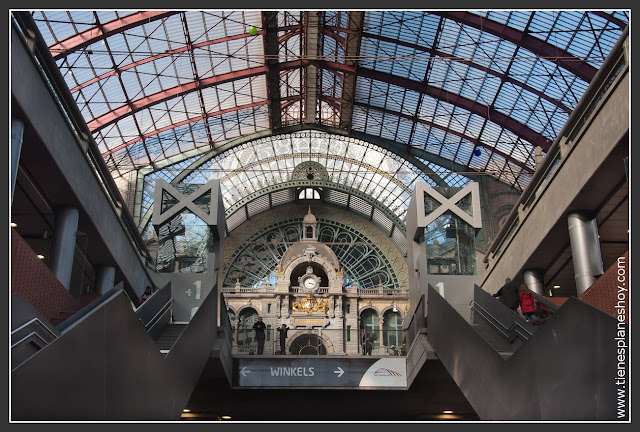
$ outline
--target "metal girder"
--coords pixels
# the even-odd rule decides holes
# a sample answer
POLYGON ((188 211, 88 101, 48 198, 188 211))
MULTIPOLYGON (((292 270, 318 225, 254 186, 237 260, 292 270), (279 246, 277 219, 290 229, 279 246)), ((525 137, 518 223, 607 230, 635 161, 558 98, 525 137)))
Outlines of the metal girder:
MULTIPOLYGON (((83 88, 107 78, 144 64, 166 57, 173 56, 189 50, 190 46, 183 46, 183 47, 168 51, 136 61, 119 67, 78 85, 70 90, 73 93, 83 88)), ((191 48, 196 49, 202 48, 207 46, 239 39, 253 37, 248 33, 244 33, 206 41, 192 45, 191 48)), ((257 33, 260 34, 262 30, 257 33)))
POLYGON ((625 22, 617 18, 610 14, 603 11, 589 11, 592 13, 602 18, 603 18, 616 25, 621 29, 624 29, 627 25, 625 22))
POLYGON ((357 73, 357 60, 355 60, 360 51, 360 49, 365 12, 361 11, 352 11, 348 13, 348 29, 352 32, 347 32, 344 49, 345 64, 354 68, 356 72, 352 73, 343 73, 343 78, 342 99, 349 102, 341 104, 340 122, 339 127, 348 131, 351 127, 353 110, 353 103, 355 100, 355 85, 357 73))
POLYGON ((278 23, 278 12, 274 11, 262 12, 262 23, 264 31, 263 42, 264 42, 265 64, 267 68, 267 95, 269 102, 269 112, 270 128, 273 130, 282 127, 280 99, 280 72, 277 67, 279 50, 278 23))
POLYGON ((546 152, 552 144, 552 141, 527 126, 508 116, 497 111, 492 107, 484 105, 480 103, 436 87, 425 85, 424 83, 393 75, 381 72, 363 68, 359 68, 358 75, 364 77, 394 85, 424 94, 454 105, 458 106, 470 112, 486 118, 510 131, 519 137, 530 143, 534 146, 541 146, 546 152))
MULTIPOLYGON (((417 157, 429 160, 429 161, 446 168, 450 165, 459 171, 465 171, 468 167, 463 166, 434 154, 425 152, 419 149, 413 154, 406 151, 406 146, 396 142, 379 137, 360 132, 351 132, 347 134, 344 130, 334 127, 316 124, 315 125, 309 124, 283 127, 276 135, 287 134, 304 131, 316 131, 343 136, 352 137, 375 145, 384 149, 392 152, 418 168, 440 186, 447 186, 443 179, 420 160, 417 157)), ((196 169, 210 159, 224 152, 242 144, 270 136, 275 135, 272 131, 267 132, 261 132, 245 136, 240 139, 235 139, 222 143, 207 157, 198 159, 185 170, 185 173, 189 173, 196 169)), ((178 182, 182 180, 184 176, 180 173, 173 181, 178 182)), ((180 162, 176 160, 174 163, 180 162)))
POLYGON ((239 79, 247 78, 267 73, 267 66, 260 66, 258 67, 235 71, 211 77, 177 86, 131 102, 106 113, 88 123, 89 129, 93 132, 100 130, 107 126, 116 122, 120 119, 153 105, 175 97, 181 96, 199 89, 204 89, 209 87, 239 79))
POLYGON ((515 159, 511 156, 485 143, 474 137, 469 136, 461 132, 452 129, 448 127, 431 122, 427 120, 416 118, 410 115, 404 114, 384 108, 362 103, 356 102, 355 105, 365 108, 374 110, 399 117, 422 124, 439 129, 443 131, 464 139, 480 147, 482 147, 503 157, 507 160, 520 167, 526 172, 533 175, 534 169, 526 165, 526 164, 515 159))
POLYGON ((585 61, 561 49, 542 40, 509 26, 466 11, 433 11, 432 13, 491 34, 506 40, 524 48, 539 56, 557 64, 575 75, 586 82, 590 83, 598 70, 585 61))
POLYGON ((142 11, 102 24, 96 26, 74 35, 49 47, 53 57, 56 60, 63 58, 74 52, 108 37, 114 34, 123 32, 131 28, 157 20, 166 18, 183 12, 179 11, 142 11))
POLYGON ((233 107, 213 112, 209 112, 205 114, 192 118, 187 119, 170 125, 159 128, 128 141, 113 148, 103 153, 102 156, 107 156, 131 145, 151 137, 175 128, 211 117, 241 110, 246 109, 254 108, 258 106, 266 105, 269 101, 261 101, 252 103, 233 107))
POLYGON ((318 56, 320 26, 321 16, 324 13, 320 11, 306 11, 303 18, 305 22, 303 29, 304 35, 303 57, 311 63, 303 70, 305 71, 304 80, 305 84, 304 93, 305 102, 304 107, 304 123, 316 123, 318 120, 317 114, 318 90, 318 71, 315 62, 318 56))
POLYGON ((432 56, 439 57, 449 61, 465 64, 475 69, 482 71, 499 78, 504 82, 508 82, 529 92, 545 100, 561 109, 569 114, 573 111, 561 102, 534 88, 505 74, 499 72, 473 62, 467 59, 447 54, 431 48, 379 35, 364 33, 363 37, 374 39, 390 43, 428 53, 432 56))

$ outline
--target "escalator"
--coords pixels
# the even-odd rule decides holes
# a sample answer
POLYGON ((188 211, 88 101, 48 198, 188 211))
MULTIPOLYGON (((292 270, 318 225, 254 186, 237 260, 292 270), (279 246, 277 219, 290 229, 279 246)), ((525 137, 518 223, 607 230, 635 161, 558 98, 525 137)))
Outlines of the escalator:
MULTIPOLYGON (((214 346, 228 338, 218 337, 217 316, 217 289, 211 290, 187 325, 182 325, 179 334, 173 334, 170 348, 162 347, 159 343, 169 324, 171 313, 171 288, 169 284, 134 311, 125 293, 118 286, 67 320, 49 335, 46 340, 33 344, 34 336, 26 334, 24 328, 17 347, 20 355, 12 365, 11 376, 11 419, 20 421, 91 420, 178 420, 205 366, 210 360, 214 346)), ((28 325, 38 333, 41 326, 28 325)))
MULTIPOLYGON (((540 326, 527 328, 526 321, 518 323, 516 317, 507 326, 504 319, 493 318, 502 323, 483 335, 451 306, 432 286, 428 287, 428 316, 427 339, 446 368, 480 418, 484 420, 564 420, 568 421, 617 420, 616 387, 615 380, 618 363, 616 342, 617 322, 615 318, 575 298, 571 298, 540 326), (511 353, 501 348, 506 345, 512 347, 511 353), (493 346, 486 338, 495 340, 493 346)), ((491 326, 481 326, 485 330, 491 326)))

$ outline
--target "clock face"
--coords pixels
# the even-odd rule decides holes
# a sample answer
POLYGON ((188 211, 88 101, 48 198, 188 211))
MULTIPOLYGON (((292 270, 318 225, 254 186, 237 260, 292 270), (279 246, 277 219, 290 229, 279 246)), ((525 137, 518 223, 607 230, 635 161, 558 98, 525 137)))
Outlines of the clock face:
POLYGON ((311 289, 315 288, 316 284, 316 283, 315 279, 309 278, 305 280, 304 283, 305 288, 310 289, 311 289))

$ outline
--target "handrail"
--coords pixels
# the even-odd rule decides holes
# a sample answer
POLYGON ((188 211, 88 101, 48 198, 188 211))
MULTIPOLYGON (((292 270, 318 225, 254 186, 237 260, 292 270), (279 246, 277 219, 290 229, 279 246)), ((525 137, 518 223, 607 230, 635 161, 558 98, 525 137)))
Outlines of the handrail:
POLYGON ((119 219, 123 222, 125 230, 142 255, 146 257, 149 253, 147 248, 128 208, 124 201, 116 184, 83 117, 60 72, 30 12, 12 11, 15 22, 21 30, 22 35, 28 34, 30 50, 38 61, 40 69, 46 77, 49 85, 72 128, 76 131, 78 143, 90 160, 99 179, 119 219))
POLYGON ((571 130, 575 128, 586 111, 591 107, 592 103, 596 103, 600 100, 593 100, 599 90, 611 72, 615 62, 619 60, 621 51, 628 36, 629 30, 627 26, 589 85, 575 108, 570 115, 567 121, 549 149, 541 164, 534 173, 529 183, 517 200, 502 227, 497 234, 494 240, 489 246, 482 262, 487 263, 491 254, 506 240, 507 233, 511 232, 511 227, 519 214, 519 207, 528 201, 530 197, 534 194, 555 162, 555 158, 560 151, 560 144, 564 138, 570 135, 571 130))
POLYGON ((555 313, 558 309, 558 305, 546 299, 545 297, 538 294, 532 291, 531 292, 533 296, 536 301, 541 303, 545 306, 553 313, 555 313))
POLYGON ((517 313, 512 310, 496 299, 483 289, 474 284, 474 296, 473 307, 474 313, 479 312, 482 317, 497 331, 501 333, 507 340, 512 341, 512 337, 515 331, 523 340, 528 340, 530 336, 536 332, 536 329, 517 313))
POLYGON ((156 318, 163 308, 165 308, 168 302, 172 301, 171 292, 171 283, 167 282, 162 288, 152 294, 147 300, 137 307, 136 314, 146 326, 152 322, 156 318))
POLYGON ((49 333, 54 339, 58 337, 58 335, 56 334, 43 323, 39 318, 36 317, 31 319, 31 320, 11 331, 12 336, 13 335, 27 327, 31 326, 32 323, 37 323, 40 327, 45 329, 47 333, 49 333))
POLYGON ((506 341, 511 342, 515 340, 517 335, 526 342, 536 331, 531 331, 524 327, 522 323, 515 319, 509 326, 507 326, 484 308, 474 303, 474 313, 478 313, 491 327, 501 334, 506 341))
POLYGON ((146 329, 149 329, 154 326, 162 315, 164 315, 169 308, 174 304, 174 300, 172 297, 170 300, 166 302, 150 320, 146 323, 144 323, 146 329))
POLYGON ((610 371, 616 369, 617 360, 615 348, 616 342, 612 336, 616 333, 617 320, 573 297, 568 300, 554 317, 536 331, 535 337, 520 346, 515 354, 506 359, 444 299, 433 288, 429 287, 430 314, 427 340, 478 416, 486 421, 540 420, 555 421, 620 420, 615 400, 620 388, 611 377, 610 371))
MULTIPOLYGON (((50 343, 43 338, 36 332, 31 332, 26 336, 11 345, 11 349, 17 348, 17 347, 22 345, 27 342, 32 340, 35 338, 39 339, 41 343, 39 347, 40 349, 49 344, 50 343)), ((13 368, 15 368, 15 365, 12 365, 13 368)))
POLYGON ((414 313, 410 316, 412 317, 405 328, 403 321, 403 328, 406 332, 406 344, 410 347, 413 343, 414 340, 419 333, 420 329, 426 327, 425 308, 425 297, 423 293, 420 297, 414 309, 414 313))
POLYGON ((120 282, 110 290, 97 299, 93 301, 57 326, 57 329, 62 333, 66 331, 84 317, 88 315, 93 311, 97 309, 112 298, 120 294, 120 292, 124 292, 123 287, 124 282, 120 282))

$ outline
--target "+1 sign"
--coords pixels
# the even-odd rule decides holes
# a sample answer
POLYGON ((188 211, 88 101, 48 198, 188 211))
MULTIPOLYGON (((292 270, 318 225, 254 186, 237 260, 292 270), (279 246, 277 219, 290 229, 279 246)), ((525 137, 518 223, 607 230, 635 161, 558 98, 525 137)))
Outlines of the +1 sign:
POLYGON ((396 387, 407 388, 406 359, 402 357, 364 358, 278 358, 266 357, 249 359, 241 358, 234 360, 233 385, 237 387, 377 387, 381 388, 396 387))

